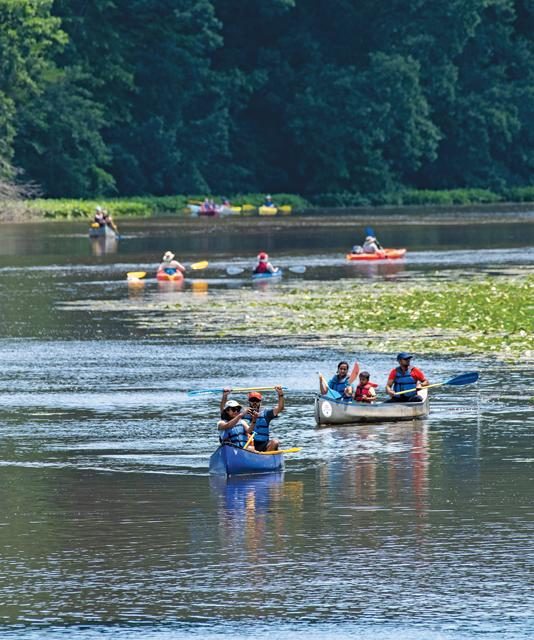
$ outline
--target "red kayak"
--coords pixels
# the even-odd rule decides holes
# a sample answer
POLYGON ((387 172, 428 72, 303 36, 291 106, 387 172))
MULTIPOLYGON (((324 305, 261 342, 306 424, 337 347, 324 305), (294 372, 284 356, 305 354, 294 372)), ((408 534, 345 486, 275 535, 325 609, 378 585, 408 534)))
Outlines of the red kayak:
POLYGON ((385 260, 390 260, 403 258, 406 253, 406 249, 398 249, 386 248, 376 253, 351 253, 346 255, 346 259, 350 261, 362 261, 385 260))
POLYGON ((170 269, 168 271, 162 270, 158 270, 156 276, 157 280, 162 281, 172 281, 176 282, 181 281, 185 278, 184 277, 183 273, 177 270, 172 272, 170 269))

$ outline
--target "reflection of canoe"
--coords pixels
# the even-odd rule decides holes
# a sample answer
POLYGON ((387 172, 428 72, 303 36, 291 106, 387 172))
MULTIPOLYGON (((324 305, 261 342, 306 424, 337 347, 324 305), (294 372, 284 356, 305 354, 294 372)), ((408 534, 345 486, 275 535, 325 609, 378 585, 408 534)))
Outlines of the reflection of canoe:
POLYGON ((99 226, 98 223, 93 223, 89 229, 89 238, 99 238, 104 237, 117 239, 117 235, 115 231, 108 225, 99 226))
POLYGON ((252 279, 255 281, 271 280, 281 278, 283 274, 283 270, 279 268, 274 272, 256 273, 252 274, 252 279))
POLYGON ((158 270, 156 276, 157 280, 162 281, 183 281, 184 277, 183 273, 179 271, 170 272, 171 270, 167 272, 163 270, 158 270))
POLYGON ((209 469, 211 473, 232 475, 278 471, 283 468, 283 454, 264 454, 250 451, 235 447, 229 444, 225 444, 218 447, 218 449, 211 455, 209 469))
POLYGON ((348 424, 360 422, 374 422, 392 420, 407 420, 428 415, 429 409, 428 390, 420 390, 419 395, 423 398, 423 402, 399 402, 395 403, 383 402, 367 403, 345 402, 318 395, 315 400, 315 418, 317 424, 348 424))
POLYGON ((368 253, 347 254, 345 259, 352 261, 386 260, 386 259, 390 260, 397 259, 404 257, 406 253, 406 249, 396 249, 386 248, 379 252, 374 254, 368 253))

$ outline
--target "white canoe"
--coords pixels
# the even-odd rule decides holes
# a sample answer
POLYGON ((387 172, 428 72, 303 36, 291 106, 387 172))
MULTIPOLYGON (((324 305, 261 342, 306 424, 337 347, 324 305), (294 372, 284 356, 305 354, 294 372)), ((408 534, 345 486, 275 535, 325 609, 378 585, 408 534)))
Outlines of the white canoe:
POLYGON ((398 402, 392 403, 386 402, 364 403, 338 401, 324 396, 317 396, 315 400, 315 417, 317 425, 340 424, 348 424, 362 422, 376 422, 394 420, 408 420, 426 416, 429 412, 428 390, 420 390, 419 395, 423 398, 423 402, 398 402))

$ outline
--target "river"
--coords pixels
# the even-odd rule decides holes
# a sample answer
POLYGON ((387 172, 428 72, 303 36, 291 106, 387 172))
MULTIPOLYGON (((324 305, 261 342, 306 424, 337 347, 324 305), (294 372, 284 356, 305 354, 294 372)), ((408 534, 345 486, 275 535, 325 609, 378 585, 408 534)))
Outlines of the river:
MULTIPOLYGON (((512 215, 453 215, 378 217, 369 220, 290 217, 282 220, 182 221, 167 219, 122 222, 119 243, 90 243, 84 223, 2 224, 0 240, 0 354, 3 378, 0 400, 0 551, 0 637, 93 639, 274 638, 394 640, 530 639, 534 627, 533 520, 532 370, 473 355, 463 358, 418 353, 414 362, 435 382, 465 371, 479 370, 480 382, 464 388, 442 387, 432 392, 431 413, 425 420, 362 426, 316 427, 312 411, 318 370, 332 376, 339 359, 359 357, 382 386, 397 354, 340 352, 335 345, 269 338, 269 328, 254 340, 191 334, 185 313, 166 332, 151 331, 150 320, 191 296, 204 301, 208 323, 210 301, 226 298, 243 315, 251 297, 278 295, 312 279, 320 287, 347 278, 363 282, 458 279, 466 273, 506 274, 534 269, 534 212, 512 215), (271 427, 284 446, 301 446, 300 452, 287 456, 284 473, 225 479, 208 475, 209 456, 217 446, 218 393, 189 397, 189 389, 278 384, 286 386, 286 409, 271 427), (371 224, 384 245, 407 247, 409 253, 401 264, 347 265, 344 253, 360 241, 364 224, 371 224), (259 250, 267 250, 287 274, 273 289, 253 287, 247 274, 227 276, 227 265, 249 268, 259 250), (153 279, 155 265, 168 248, 187 264, 208 258, 208 269, 190 273, 183 287, 162 286, 153 279), (124 274, 133 270, 148 271, 143 283, 129 287, 124 274), (307 266, 303 274, 289 268, 307 266)), ((265 393, 266 406, 274 404, 275 394, 265 393)))

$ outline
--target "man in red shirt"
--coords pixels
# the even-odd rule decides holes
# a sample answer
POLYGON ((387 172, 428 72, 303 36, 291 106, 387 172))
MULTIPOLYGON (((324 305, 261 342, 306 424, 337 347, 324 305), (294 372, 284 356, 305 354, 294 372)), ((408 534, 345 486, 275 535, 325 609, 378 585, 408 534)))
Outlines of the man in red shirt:
POLYGON ((420 369, 411 366, 412 355, 406 352, 402 352, 397 355, 397 359, 399 366, 391 370, 386 386, 386 391, 390 397, 389 402, 419 402, 423 399, 417 394, 417 390, 429 384, 424 373, 420 369), (405 393, 397 395, 400 391, 408 390, 413 389, 410 393, 405 393))

